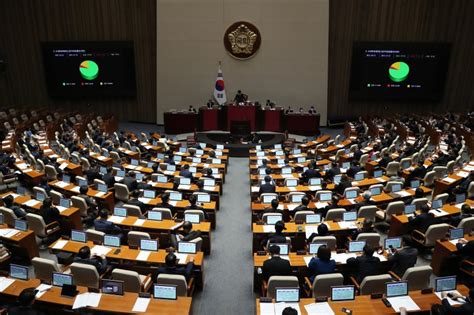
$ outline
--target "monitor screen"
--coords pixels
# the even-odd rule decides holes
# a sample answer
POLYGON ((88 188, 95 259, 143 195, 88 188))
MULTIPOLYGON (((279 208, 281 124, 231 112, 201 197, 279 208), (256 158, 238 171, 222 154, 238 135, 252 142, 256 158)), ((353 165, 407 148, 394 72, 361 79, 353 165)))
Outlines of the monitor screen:
POLYGON ((438 292, 449 291, 456 290, 457 282, 456 276, 448 276, 446 277, 441 277, 435 278, 435 291, 438 292))
POLYGON ((364 174, 360 173, 356 173, 354 178, 356 181, 360 181, 364 179, 364 174))
POLYGON ((298 180, 296 179, 286 179, 286 186, 289 187, 296 187, 298 184, 298 180))
POLYGON ((125 171, 123 170, 118 170, 116 175, 118 176, 116 177, 125 177, 125 171))
POLYGON ((60 197, 60 202, 59 204, 61 207, 68 208, 71 206, 71 201, 69 199, 61 198, 60 197))
POLYGON ((99 168, 99 172, 102 174, 106 174, 107 172, 107 168, 106 167, 100 166, 99 168))
POLYGON ((372 196, 376 196, 381 194, 381 187, 375 187, 373 188, 372 189, 371 187, 370 192, 372 196))
POLYGON ((295 287, 297 288, 276 288, 275 291, 275 299, 277 303, 284 302, 290 303, 295 302, 299 302, 299 287, 295 287))
POLYGON ((160 221, 162 220, 162 213, 159 211, 151 211, 151 210, 147 212, 147 216, 149 220, 160 221))
POLYGON ((357 212, 355 211, 349 211, 344 213, 343 214, 343 221, 355 221, 357 218, 357 212))
POLYGON ((83 231, 73 230, 71 232, 71 239, 72 241, 85 243, 87 239, 86 234, 87 233, 83 231))
POLYGON ((179 192, 170 192, 169 196, 170 198, 170 200, 175 201, 181 201, 182 199, 182 194, 179 192))
POLYGON ((135 159, 131 159, 131 165, 138 166, 139 165, 139 161, 135 159))
POLYGON ((140 248, 141 250, 154 251, 158 251, 158 241, 156 240, 141 239, 140 242, 140 248))
POLYGON ((402 187, 401 184, 393 184, 391 187, 391 192, 397 192, 401 191, 402 187))
POLYGON ((104 246, 119 247, 120 247, 120 238, 119 236, 109 235, 106 234, 104 237, 104 246))
POLYGON ((157 180, 155 180, 159 183, 166 183, 167 181, 167 177, 162 175, 158 175, 160 176, 157 176, 157 180))
POLYGON ((416 205, 406 205, 404 208, 404 213, 407 214, 413 214, 416 210, 416 205))
POLYGON ((319 214, 307 214, 305 217, 305 222, 308 224, 313 224, 320 223, 321 221, 321 215, 319 214))
POLYGON ((123 287, 124 281, 106 279, 102 279, 102 285, 101 289, 102 293, 108 294, 123 295, 123 287))
POLYGON ((276 199, 277 198, 273 195, 263 195, 262 202, 262 203, 266 204, 270 204, 272 200, 276 199))
POLYGON ((345 198, 348 199, 353 199, 357 197, 358 193, 356 190, 347 190, 345 193, 345 198))
POLYGON ((384 242, 385 246, 385 249, 394 248, 394 249, 398 249, 402 247, 402 239, 399 237, 394 237, 392 238, 386 238, 384 242))
POLYGON ((333 179, 333 183, 336 185, 340 184, 340 183, 342 176, 343 175, 335 175, 333 179))
POLYGON ((286 175, 290 174, 292 173, 292 169, 288 167, 283 168, 281 170, 281 174, 286 175))
POLYGON ((273 215, 269 215, 265 216, 266 220, 266 224, 269 225, 275 225, 277 221, 282 221, 282 215, 280 214, 271 214, 273 215))
POLYGON ((185 147, 180 147, 179 150, 180 153, 186 153, 187 152, 187 148, 185 147))
POLYGON ((323 246, 327 246, 327 243, 310 243, 309 246, 309 253, 314 255, 317 254, 319 247, 323 246))
POLYGON ((178 242, 178 252, 181 253, 195 254, 197 251, 196 243, 192 242, 186 242, 180 241, 182 242, 178 242))
POLYGON ((392 282, 386 283, 386 296, 389 297, 403 296, 408 295, 408 282, 404 281, 399 281, 397 282, 392 282))
POLYGON ((415 189, 419 187, 420 185, 420 181, 418 180, 413 180, 411 181, 410 182, 410 187, 413 189, 415 189))
POLYGON ((88 184, 87 180, 79 179, 78 182, 78 186, 88 186, 88 184))
POLYGON ((107 193, 108 189, 108 186, 104 184, 100 184, 99 182, 97 189, 98 188, 99 191, 105 193, 107 193))
POLYGON ((464 237, 464 229, 462 228, 453 228, 455 229, 450 229, 450 238, 451 240, 460 239, 464 237))
POLYGON ((70 274, 68 274, 53 272, 52 277, 52 285, 55 286, 62 287, 64 284, 69 285, 73 285, 73 276, 70 274))
POLYGON ((154 162, 148 162, 147 165, 148 168, 152 168, 155 164, 154 162))
POLYGON ((332 199, 332 193, 321 193, 319 196, 320 201, 331 201, 332 199))
POLYGON ((22 280, 28 280, 28 267, 14 264, 10 264, 10 277, 22 280))
POLYGON ((257 171, 259 171, 259 175, 266 175, 266 169, 265 168, 261 168, 257 171))
POLYGON ((217 144, 216 147, 217 150, 224 150, 224 145, 220 144, 217 144))
POLYGON ((146 198, 153 199, 155 198, 155 191, 153 190, 144 190, 143 192, 143 196, 146 198))
POLYGON ((179 180, 179 184, 182 185, 190 185, 191 183, 191 179, 186 177, 180 177, 179 180))
POLYGON ((193 157, 192 160, 193 163, 200 163, 201 162, 201 158, 199 157, 193 157))
POLYGON ((316 186, 321 185, 321 178, 317 178, 313 177, 314 178, 310 178, 308 183, 310 184, 308 185, 316 186))
POLYGON ((126 217, 127 215, 127 209, 125 208, 121 208, 117 207, 115 208, 114 209, 114 215, 117 216, 126 217))
POLYGON ((215 158, 212 159, 212 164, 221 164, 222 163, 221 159, 215 158))
POLYGON ((466 194, 456 194, 455 197, 455 203, 457 204, 464 203, 466 199, 466 194))
POLYGON ((173 156, 173 161, 178 162, 182 161, 182 157, 178 155, 174 155, 176 156, 173 156))
POLYGON ((289 244, 285 243, 271 243, 269 246, 269 247, 274 246, 274 245, 279 247, 280 249, 280 255, 289 255, 289 244))
POLYGON ((45 200, 45 195, 43 193, 39 192, 37 192, 36 195, 36 200, 41 201, 41 202, 45 200))
POLYGON ((265 152, 263 151, 257 151, 256 154, 257 157, 261 157, 265 156, 265 152))
POLYGON ((197 194, 197 201, 203 203, 209 203, 211 200, 211 198, 210 194, 197 194))
POLYGON ((62 177, 62 181, 66 183, 70 183, 71 177, 68 175, 63 175, 62 177))
POLYGON ((301 149, 294 149, 293 152, 294 155, 301 154, 301 149))
POLYGON ((154 284, 154 298, 158 299, 175 300, 177 299, 177 287, 174 285, 160 285, 154 284))
POLYGON ((291 202, 294 203, 301 203, 303 198, 304 196, 305 198, 305 194, 294 194, 292 195, 291 196, 291 202))
POLYGON ((146 174, 140 173, 136 173, 136 180, 138 181, 142 181, 145 175, 146 174))
POLYGON ((373 174, 374 179, 375 178, 379 178, 382 177, 383 173, 383 170, 375 170, 373 174))
POLYGON ((131 97, 136 95, 134 45, 132 41, 77 41, 73 42, 41 42, 46 82, 48 93, 51 97, 72 97, 81 98, 88 97, 121 96, 131 97))
POLYGON ((297 160, 298 163, 302 163, 306 162, 306 158, 304 157, 298 157, 297 160))
POLYGON ((172 172, 176 171, 176 165, 170 164, 168 164, 166 170, 172 172))
POLYGON ((443 203, 441 199, 436 199, 438 200, 433 200, 432 203, 432 209, 437 209, 441 208, 443 203))
POLYGON ((27 231, 28 229, 27 221, 23 221, 23 220, 16 219, 14 222, 14 225, 15 229, 22 231, 27 231))
POLYGON ((334 301, 339 301, 354 300, 355 298, 355 287, 353 286, 334 286, 336 287, 331 287, 331 300, 334 301))
POLYGON ((215 180, 213 179, 205 179, 204 182, 204 186, 215 186, 215 180))
POLYGON ((342 164, 342 168, 347 169, 349 169, 351 167, 351 163, 349 162, 343 162, 342 164))
POLYGON ((198 214, 190 213, 186 213, 184 216, 184 220, 192 223, 196 223, 196 224, 200 223, 200 215, 198 214))
POLYGON ((349 98, 353 100, 394 101, 435 101, 442 98, 449 61, 450 45, 446 43, 400 42, 354 42, 350 80, 349 98))
POLYGON ((277 151, 275 151, 275 155, 278 156, 284 156, 285 155, 283 151, 279 150, 277 151))
POLYGON ((190 166, 189 169, 189 171, 193 174, 197 173, 197 168, 193 166, 190 166))
POLYGON ((159 160, 163 160, 165 158, 165 154, 163 153, 157 153, 156 159, 157 158, 159 160))
POLYGON ((349 252, 361 252, 366 244, 366 242, 364 241, 350 241, 349 244, 349 252))
POLYGON ((25 187, 19 186, 17 188, 17 194, 21 195, 25 195, 26 191, 25 187))

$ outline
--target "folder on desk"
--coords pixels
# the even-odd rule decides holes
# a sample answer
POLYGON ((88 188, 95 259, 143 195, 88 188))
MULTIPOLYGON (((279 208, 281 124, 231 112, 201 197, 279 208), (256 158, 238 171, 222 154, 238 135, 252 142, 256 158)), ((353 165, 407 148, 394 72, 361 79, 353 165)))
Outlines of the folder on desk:
POLYGON ((144 298, 138 297, 133 307, 132 312, 146 312, 147 309, 151 299, 149 298, 144 298))
POLYGON ((101 298, 101 294, 99 293, 88 292, 86 293, 80 294, 76 296, 72 309, 75 309, 87 307, 98 307, 101 298))

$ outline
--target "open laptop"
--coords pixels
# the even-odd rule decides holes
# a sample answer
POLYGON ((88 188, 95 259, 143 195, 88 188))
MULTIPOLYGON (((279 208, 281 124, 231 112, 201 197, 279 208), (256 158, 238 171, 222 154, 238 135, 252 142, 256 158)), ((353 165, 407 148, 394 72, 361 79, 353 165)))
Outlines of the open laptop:
POLYGON ((408 295, 408 282, 406 281, 398 281, 396 282, 390 282, 386 283, 386 297, 393 297, 404 296, 408 295))
POLYGON ((16 219, 14 222, 14 228, 21 231, 26 231, 28 230, 28 226, 27 221, 16 219))
POLYGON ((321 185, 321 178, 318 178, 314 177, 309 179, 308 184, 311 186, 317 186, 321 185))
POLYGON ((433 200, 432 203, 431 208, 434 209, 438 209, 442 207, 443 203, 444 202, 440 199, 436 199, 438 200, 433 200))
POLYGON ((450 229, 449 234, 450 232, 450 238, 451 240, 462 239, 464 236, 464 228, 452 228, 454 229, 450 229))
POLYGON ((348 199, 353 199, 357 197, 358 196, 358 192, 355 190, 347 190, 345 193, 345 198, 348 199))
POLYGON ((285 167, 281 169, 281 174, 284 175, 288 175, 292 174, 292 169, 288 167, 285 167))
POLYGON ((107 193, 108 191, 108 186, 105 184, 99 184, 101 183, 97 184, 97 190, 103 193, 107 193))
POLYGON ((355 173, 354 180, 356 181, 360 181, 364 179, 364 174, 362 173, 357 173, 356 175, 355 173))
POLYGON ((331 287, 331 301, 345 301, 354 300, 355 298, 355 287, 351 285, 347 285, 349 286, 335 286, 331 287))
POLYGON ((162 285, 154 284, 153 293, 153 295, 155 299, 176 300, 177 298, 177 286, 175 285, 162 285))
POLYGON ((269 247, 274 245, 279 247, 280 249, 280 255, 285 256, 289 255, 289 244, 285 243, 271 243, 270 242, 269 247))
POLYGON ((60 198, 59 206, 64 207, 62 208, 67 208, 71 207, 71 200, 64 198, 60 198))
POLYGON ((191 179, 186 177, 180 177, 179 180, 179 184, 182 185, 191 185, 191 179))
POLYGON ((416 189, 416 188, 420 187, 420 180, 414 180, 410 181, 410 186, 412 189, 416 189))
POLYGON ((299 287, 287 287, 285 288, 276 288, 275 291, 275 299, 276 303, 284 302, 285 303, 298 303, 300 299, 299 292, 299 287))
POLYGON ((153 199, 156 197, 156 192, 153 190, 144 190, 143 192, 143 196, 144 198, 153 199))
POLYGON ((415 213, 416 209, 416 205, 405 205, 404 210, 404 214, 407 215, 411 215, 415 213))
POLYGON ((204 203, 209 203, 211 201, 211 197, 210 194, 197 194, 197 202, 204 203))
POLYGON ((305 198, 305 195, 303 194, 293 194, 295 195, 291 195, 291 200, 289 200, 293 203, 301 203, 304 196, 305 198))
POLYGON ((296 187, 298 184, 298 180, 296 179, 286 179, 286 186, 289 187, 296 187))
POLYGON ((349 243, 348 250, 351 254, 352 253, 362 252, 364 247, 366 244, 366 242, 364 241, 350 241, 349 243))
POLYGON ((174 192, 170 192, 169 196, 171 201, 182 201, 182 197, 183 198, 181 193, 179 192, 178 192, 172 191, 174 192))
POLYGON ((270 204, 273 199, 276 199, 274 195, 264 195, 262 199, 262 203, 265 204, 270 204))
POLYGON ((456 194, 455 197, 455 203, 458 204, 464 203, 466 200, 466 194, 456 194))
POLYGON ((184 216, 184 220, 193 223, 199 224, 201 219, 199 214, 190 213, 186 213, 184 216))

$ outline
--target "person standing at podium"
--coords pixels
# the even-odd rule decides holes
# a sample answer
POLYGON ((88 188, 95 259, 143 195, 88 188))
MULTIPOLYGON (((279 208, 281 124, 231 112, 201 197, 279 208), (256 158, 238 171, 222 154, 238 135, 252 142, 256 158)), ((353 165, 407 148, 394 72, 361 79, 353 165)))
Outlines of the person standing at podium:
POLYGON ((248 100, 248 96, 245 94, 243 94, 241 90, 238 90, 237 93, 234 98, 235 103, 242 103, 247 101, 248 100))

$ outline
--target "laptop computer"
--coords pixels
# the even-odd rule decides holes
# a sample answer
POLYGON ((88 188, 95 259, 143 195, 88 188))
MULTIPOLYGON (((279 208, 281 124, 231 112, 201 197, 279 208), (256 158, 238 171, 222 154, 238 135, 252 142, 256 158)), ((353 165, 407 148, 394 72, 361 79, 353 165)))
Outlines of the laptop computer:
POLYGON ((55 286, 61 287, 66 284, 67 285, 73 285, 73 278, 72 274, 67 274, 55 272, 53 272, 52 275, 52 285, 55 286))
POLYGON ((435 292, 451 291, 456 290, 457 284, 457 280, 456 276, 447 276, 445 277, 439 277, 435 278, 435 292))
POLYGON ((450 232, 450 239, 453 240, 460 239, 464 237, 464 228, 453 228, 455 229, 450 229, 449 234, 450 232))
POLYGON ((23 280, 28 280, 28 267, 15 264, 10 264, 10 271, 9 273, 12 278, 23 280))
POLYGON ((395 237, 391 238, 386 238, 384 242, 384 247, 386 250, 390 248, 398 249, 402 247, 402 238, 398 237, 395 237))
POLYGON ((113 215, 115 216, 126 217, 127 215, 127 210, 126 208, 116 207, 114 209, 113 215))

